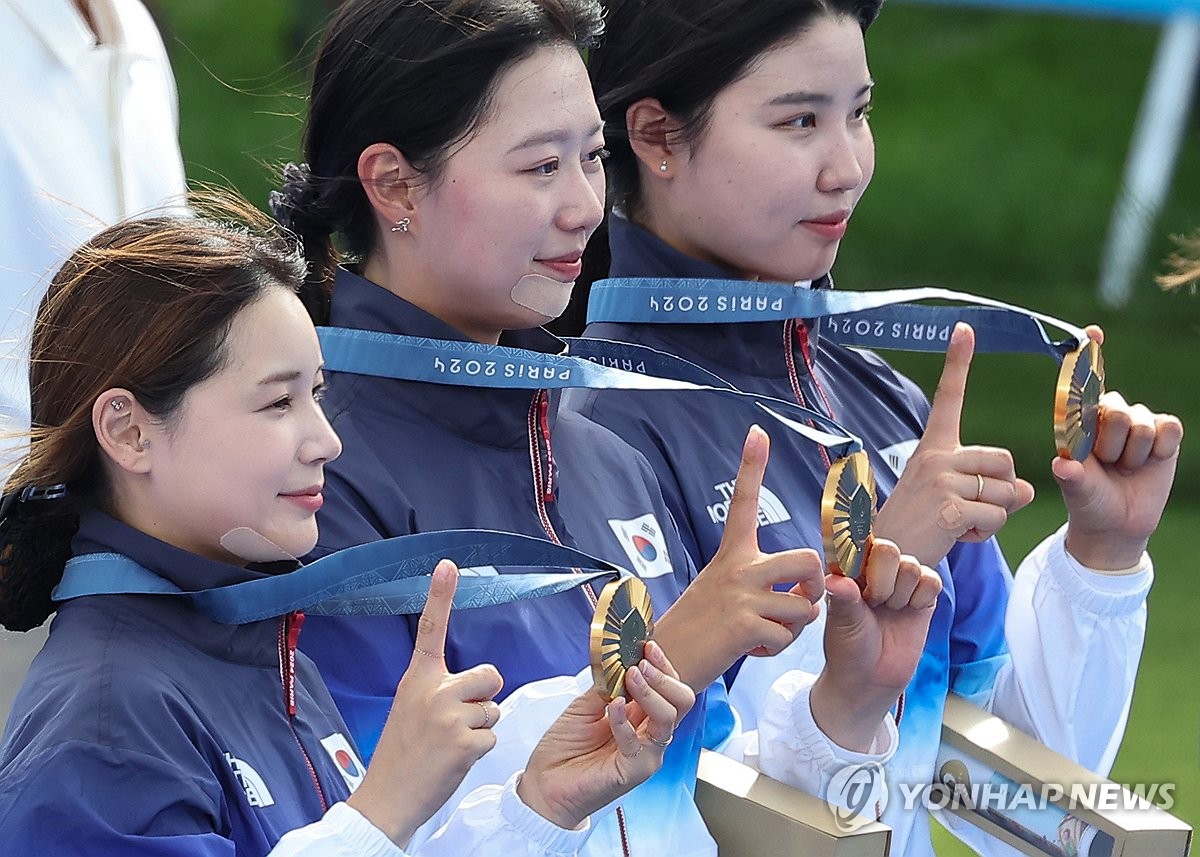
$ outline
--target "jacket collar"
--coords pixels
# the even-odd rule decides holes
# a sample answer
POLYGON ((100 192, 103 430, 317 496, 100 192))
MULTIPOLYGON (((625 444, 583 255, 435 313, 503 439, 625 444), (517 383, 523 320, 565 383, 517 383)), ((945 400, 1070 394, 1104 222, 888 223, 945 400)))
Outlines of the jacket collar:
MULTIPOLYGON (((688 358, 707 366, 717 366, 758 377, 782 377, 788 374, 784 357, 784 322, 747 322, 706 324, 646 325, 656 329, 656 334, 670 340, 688 358)), ((718 279, 737 279, 737 274, 716 264, 696 259, 672 247, 618 211, 613 211, 610 217, 609 234, 611 257, 610 276, 718 279)), ((820 320, 808 322, 810 352, 814 358, 819 347, 820 320)), ((813 284, 813 288, 833 288, 832 278, 828 274, 813 284)), ((801 360, 796 366, 798 372, 806 371, 801 360)))
MULTIPOLYGON (((80 525, 71 545, 73 556, 100 553, 120 553, 187 592, 242 582, 292 570, 298 563, 255 564, 244 568, 204 558, 161 541, 97 510, 88 510, 81 515, 80 525)), ((244 625, 226 625, 211 620, 179 599, 156 596, 128 596, 128 604, 147 619, 173 632, 198 649, 223 660, 256 665, 274 665, 278 663, 279 620, 270 619, 244 625)))
MULTIPOLYGON (((372 392, 365 396, 360 391, 356 396, 356 407, 387 408, 389 398, 398 395, 403 398, 402 407, 417 410, 449 431, 485 445, 505 448, 526 445, 528 415, 533 393, 524 389, 478 388, 362 377, 360 390, 372 392)), ((337 273, 331 305, 331 326, 457 342, 470 342, 469 337, 424 310, 353 272, 341 267, 337 273)), ((562 341, 541 328, 503 332, 500 345, 548 354, 563 354, 567 349, 562 341)), ((558 397, 554 395, 548 417, 553 425, 558 397)))

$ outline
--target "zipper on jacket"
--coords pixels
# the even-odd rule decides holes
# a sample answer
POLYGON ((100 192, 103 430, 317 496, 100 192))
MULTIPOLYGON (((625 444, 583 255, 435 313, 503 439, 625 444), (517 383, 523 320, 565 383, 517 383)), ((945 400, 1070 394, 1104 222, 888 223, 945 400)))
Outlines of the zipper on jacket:
MULTIPOLYGON (((539 390, 532 400, 528 417, 528 432, 535 502, 541 524, 551 542, 559 545, 563 544, 550 521, 547 505, 555 500, 553 478, 554 466, 549 419, 549 394, 547 390, 539 390)), ((616 815, 624 857, 631 857, 625 813, 622 806, 617 806, 616 815)), ((581 587, 594 611, 598 600, 590 585, 581 587)), ((576 574, 580 569, 573 569, 576 574)))
MULTIPOLYGON (((808 375, 826 407, 825 415, 835 419, 828 399, 816 376, 814 366, 811 359, 807 326, 803 320, 789 319, 784 322, 784 334, 783 341, 785 361, 792 390, 795 397, 800 405, 819 412, 819 409, 809 405, 804 394, 796 367, 793 340, 798 344, 808 375)), ((821 445, 820 452, 827 469, 831 466, 831 460, 827 449, 821 445)), ((810 427, 818 428, 811 419, 806 422, 810 427)))
POLYGON ((301 628, 305 617, 303 611, 295 611, 280 618, 279 644, 280 670, 284 707, 292 733, 309 772, 323 813, 328 810, 328 802, 311 758, 300 739, 295 727, 294 718, 297 712, 295 681, 296 649, 301 628))

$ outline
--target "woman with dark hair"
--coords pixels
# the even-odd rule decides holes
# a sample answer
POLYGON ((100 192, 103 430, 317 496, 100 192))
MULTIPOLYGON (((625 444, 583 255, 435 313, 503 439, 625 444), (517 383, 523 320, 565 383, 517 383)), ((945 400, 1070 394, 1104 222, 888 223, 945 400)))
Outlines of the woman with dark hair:
MULTIPOLYGON (((365 768, 312 662, 294 650, 304 615, 294 612, 232 623, 215 618, 201 597, 209 590, 286 575, 315 543, 324 469, 342 448, 320 407, 322 356, 312 324, 295 294, 306 269, 294 242, 259 217, 254 229, 202 217, 152 218, 111 226, 74 253, 52 281, 35 319, 30 376, 34 431, 27 455, 7 483, 0 527, 0 623, 15 631, 36 627, 58 606, 51 632, 16 698, 0 748, 0 855, 402 855, 414 832, 448 799, 472 764, 493 747, 500 676, 490 665, 450 674, 442 654, 458 570, 448 561, 437 564, 418 636, 419 657, 400 678, 372 764, 365 768), (92 589, 52 595, 68 571, 92 589)), ((411 853, 460 855, 480 848, 513 855, 572 854, 590 835, 588 819, 660 767, 664 740, 694 697, 652 643, 624 685, 630 704, 581 693, 537 743, 526 768, 466 795, 431 842, 423 839, 411 853)))
MULTIPOLYGON (((332 357, 327 412, 347 445, 344 455, 331 467, 319 552, 402 534, 451 527, 504 529, 563 542, 637 571, 653 595, 657 638, 688 684, 699 694, 744 655, 778 653, 811 621, 824 590, 822 565, 814 550, 762 553, 756 541, 756 487, 768 458, 764 434, 756 428, 733 442, 744 460, 723 548, 699 575, 690 563, 646 461, 609 431, 561 409, 541 370, 562 353, 564 344, 538 327, 566 307, 587 238, 602 220, 603 130, 580 54, 601 32, 600 6, 592 0, 351 0, 329 26, 317 57, 305 145, 307 167, 289 167, 287 184, 273 202, 277 215, 302 238, 312 266, 305 299, 318 319, 330 319, 325 341, 382 347, 380 364, 350 368, 332 357), (340 235, 343 266, 331 239, 340 235)), ((841 603, 852 631, 833 656, 863 681, 830 689, 854 726, 879 738, 881 753, 891 746, 890 707, 912 671, 938 589, 936 576, 882 541, 867 573, 893 601, 872 611, 855 591, 841 603)), ((446 644, 454 668, 494 661, 512 685, 578 671, 588 664, 586 633, 593 607, 586 590, 457 616, 446 644)), ((369 753, 384 721, 390 693, 413 650, 415 626, 404 618, 313 618, 305 642, 360 744, 369 753)), ((589 853, 712 854, 714 847, 691 799, 705 713, 699 707, 677 730, 661 774, 639 788, 588 842, 589 853)), ((784 729, 802 747, 813 733, 805 686, 789 686, 783 704, 797 710, 784 729)), ((564 685, 562 695, 545 700, 549 714, 580 688, 564 685)), ((490 753, 474 771, 486 773, 499 756, 490 753)))
MULTIPOLYGON (((883 497, 875 530, 940 572, 944 587, 915 677, 906 692, 900 746, 888 769, 893 785, 931 782, 946 693, 963 694, 1094 770, 1108 770, 1123 730, 1144 633, 1146 596, 1153 574, 1145 549, 1170 491, 1182 429, 1178 420, 1106 395, 1095 450, 1084 462, 1057 459, 1052 468, 1068 506, 1069 523, 1027 557, 1013 582, 992 533, 1033 497, 1005 449, 960 444, 958 422, 973 343, 969 327, 955 328, 933 411, 919 389, 871 352, 841 346, 813 318, 737 323, 715 318, 704 324, 595 323, 586 336, 644 345, 689 359, 745 391, 798 402, 831 417, 865 440, 883 497)), ((612 265, 596 262, 599 276, 680 280, 767 281, 825 290, 841 237, 874 171, 874 145, 867 117, 873 87, 863 38, 881 0, 613 0, 607 4, 605 43, 589 53, 588 65, 605 125, 611 195, 608 242, 612 265)), ((703 395, 664 393, 650 399, 619 392, 586 391, 568 398, 568 406, 610 428, 648 457, 695 563, 713 556, 724 533, 719 488, 731 479, 737 464, 728 447, 754 418, 746 409, 714 407, 703 395)), ((822 488, 830 462, 824 450, 783 431, 772 431, 773 469, 763 486, 762 545, 776 550, 819 545, 822 488)), ((824 652, 809 633, 778 659, 745 662, 730 695, 745 727, 754 726, 760 689, 790 667, 820 674, 815 686, 848 680, 827 658, 835 651, 827 624, 824 652)), ((928 815, 893 801, 882 818, 893 827, 894 853, 929 854, 928 815)), ((820 706, 814 689, 814 720, 844 748, 863 749, 866 736, 846 729, 845 710, 820 706)), ((793 757, 762 743, 759 765, 776 777, 797 783, 793 757)))

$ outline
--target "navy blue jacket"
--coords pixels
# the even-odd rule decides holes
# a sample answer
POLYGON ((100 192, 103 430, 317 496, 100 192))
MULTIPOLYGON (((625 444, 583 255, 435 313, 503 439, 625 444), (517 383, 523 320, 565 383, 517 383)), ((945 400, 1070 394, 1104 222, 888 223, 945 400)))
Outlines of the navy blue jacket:
MULTIPOLYGON (((654 473, 640 455, 610 432, 575 413, 559 411, 557 396, 528 390, 468 388, 330 372, 325 409, 344 444, 344 453, 327 467, 326 503, 319 515, 319 554, 385 537, 450 528, 485 528, 552 538, 635 571, 645 579, 658 614, 673 602, 695 573, 664 504, 654 473)), ((592 605, 581 589, 535 600, 457 613, 452 617, 446 651, 449 668, 457 671, 485 662, 497 665, 509 689, 547 677, 575 673, 587 666, 592 605)), ((417 617, 313 617, 309 618, 302 645, 317 664, 365 755, 373 750, 399 680, 411 657, 417 617)), ((333 292, 332 326, 458 341, 467 337, 419 308, 347 270, 341 270, 333 292)), ((563 343, 540 329, 506 333, 501 344, 543 352, 561 353, 563 343)))
MULTIPOLYGON (((565 406, 607 426, 645 454, 658 476, 663 494, 696 565, 711 559, 719 543, 743 441, 750 424, 759 423, 771 436, 771 455, 759 506, 759 541, 764 552, 807 546, 821 550, 820 501, 828 466, 823 449, 749 406, 696 392, 640 393, 589 390, 568 392, 565 406)), ((882 498, 889 494, 921 434, 930 407, 921 390, 872 352, 844 347, 820 337, 820 323, 792 320, 779 322, 678 325, 598 323, 587 326, 586 336, 641 344, 672 353, 703 366, 743 390, 799 402, 832 417, 865 440, 882 498)), ((937 607, 924 654, 908 695, 904 731, 924 733, 917 743, 936 742, 941 718, 941 702, 948 687, 970 697, 985 696, 1007 655, 1003 618, 1011 575, 994 539, 982 544, 958 544, 938 567, 945 587, 937 607)), ((731 272, 684 255, 618 214, 611 218, 612 277, 731 278, 731 272)))
MULTIPOLYGON (((300 653, 288 668, 288 630, 298 629, 292 616, 233 627, 213 622, 179 600, 153 596, 108 595, 79 598, 62 605, 14 703, 0 749, 0 855, 189 855, 266 855, 285 832, 319 820, 328 806, 345 799, 365 771, 347 739, 347 730, 312 664, 300 653), (285 680, 294 675, 295 713, 290 715, 285 704, 285 680)), ((229 584, 262 574, 208 560, 165 544, 97 512, 86 514, 72 546, 76 554, 117 551, 188 591, 229 584)))

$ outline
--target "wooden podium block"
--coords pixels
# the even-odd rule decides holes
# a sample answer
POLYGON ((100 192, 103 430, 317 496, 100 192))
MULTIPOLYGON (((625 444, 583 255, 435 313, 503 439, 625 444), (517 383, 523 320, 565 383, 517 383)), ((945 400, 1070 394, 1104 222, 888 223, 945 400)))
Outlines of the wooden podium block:
POLYGON ((948 810, 1032 857, 1079 855, 1083 857, 1186 857, 1190 851, 1192 827, 1138 795, 1065 758, 1007 723, 952 694, 947 700, 937 770, 938 780, 948 788, 942 794, 948 810), (1027 803, 1007 799, 1023 786, 1028 786, 1027 803), (950 789, 957 789, 960 799, 952 801, 950 789), (1035 809, 1032 798, 1040 799, 1035 809))
POLYGON ((835 824, 833 813, 824 801, 772 779, 734 760, 711 751, 702 751, 695 800, 707 826, 717 843, 720 857, 879 857, 887 857, 892 830, 883 824, 871 822, 853 832, 842 831, 835 824))

